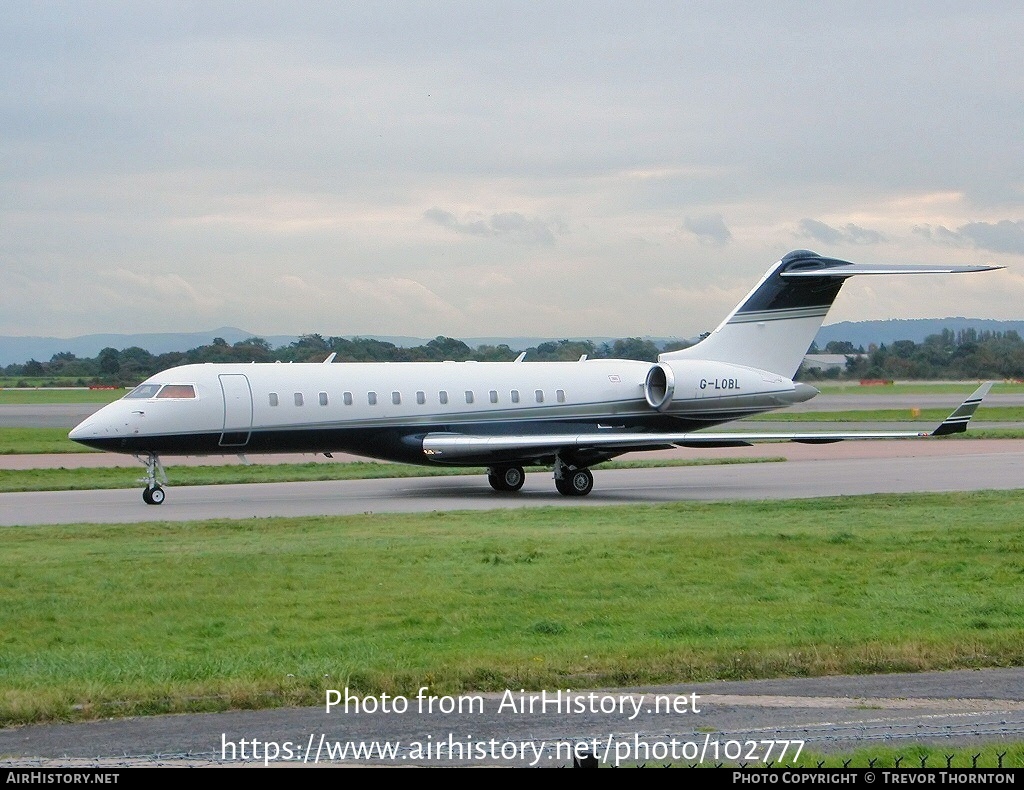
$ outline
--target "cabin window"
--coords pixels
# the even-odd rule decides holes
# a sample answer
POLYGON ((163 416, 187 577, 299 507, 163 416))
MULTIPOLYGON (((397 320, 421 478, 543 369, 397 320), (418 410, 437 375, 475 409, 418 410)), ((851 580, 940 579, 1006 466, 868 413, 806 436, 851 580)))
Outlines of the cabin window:
POLYGON ((492 404, 498 404, 498 394, 496 390, 491 390, 489 393, 489 399, 492 404))
POLYGON ((269 395, 269 405, 272 407, 277 407, 279 404, 279 397, 277 393, 271 392, 269 395))
POLYGON ((294 395, 294 402, 295 406, 300 407, 304 405, 303 393, 297 391, 294 395))
POLYGON ((537 403, 544 403, 544 394, 542 390, 535 390, 535 399, 537 403))
POLYGON ((343 401, 344 405, 349 406, 353 405, 353 396, 351 392, 347 391, 343 393, 343 401))
POLYGON ((327 406, 329 402, 328 396, 328 392, 320 392, 318 398, 319 396, 319 404, 322 406, 327 406))
POLYGON ((417 391, 416 396, 416 400, 417 404, 421 405, 425 405, 425 393, 422 391, 417 391))
POLYGON ((377 405, 377 393, 370 391, 372 392, 368 392, 367 397, 368 404, 372 406, 377 405))
POLYGON ((159 390, 161 385, 157 384, 141 384, 123 397, 126 399, 145 399, 154 398, 159 390))
POLYGON ((449 398, 447 391, 439 391, 439 401, 441 405, 448 404, 449 398))
POLYGON ((557 402, 562 403, 566 403, 566 398, 564 390, 558 389, 560 390, 556 390, 556 398, 557 402))
POLYGON ((465 393, 466 404, 472 404, 474 401, 474 392, 468 389, 465 393))
POLYGON ((401 405, 401 394, 397 391, 392 391, 392 401, 394 405, 401 405))
POLYGON ((520 394, 518 390, 511 390, 511 403, 520 403, 520 394))
POLYGON ((196 396, 194 385, 177 385, 171 384, 163 387, 157 395, 157 399, 194 399, 196 396))

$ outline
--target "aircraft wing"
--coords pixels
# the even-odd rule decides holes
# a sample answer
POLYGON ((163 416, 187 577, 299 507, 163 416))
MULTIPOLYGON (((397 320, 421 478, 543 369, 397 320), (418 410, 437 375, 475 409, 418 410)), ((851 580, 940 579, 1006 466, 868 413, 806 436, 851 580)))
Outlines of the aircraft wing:
POLYGON ((526 457, 548 455, 553 452, 568 450, 608 450, 624 452, 682 447, 725 447, 748 446, 756 442, 785 441, 813 444, 831 443, 848 440, 876 440, 941 436, 966 431, 968 423, 993 384, 989 381, 978 388, 934 430, 917 432, 897 431, 845 431, 812 433, 802 432, 768 432, 760 433, 726 432, 651 433, 641 432, 575 433, 536 435, 507 435, 493 436, 452 433, 429 433, 423 439, 423 452, 439 460, 454 459, 463 456, 499 455, 513 453, 526 457))

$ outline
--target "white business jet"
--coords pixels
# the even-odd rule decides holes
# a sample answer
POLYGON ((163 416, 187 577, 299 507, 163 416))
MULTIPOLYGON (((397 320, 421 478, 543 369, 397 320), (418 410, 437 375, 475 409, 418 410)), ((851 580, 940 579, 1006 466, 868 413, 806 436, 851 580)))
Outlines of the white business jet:
POLYGON ((932 432, 714 433, 702 429, 802 402, 819 393, 814 387, 791 380, 845 280, 854 275, 959 273, 992 270, 993 266, 906 266, 860 265, 800 250, 783 257, 709 336, 688 349, 661 354, 657 363, 611 359, 547 362, 492 362, 329 363, 297 364, 204 364, 175 367, 153 376, 119 400, 104 407, 71 431, 69 438, 86 446, 136 455, 147 467, 143 501, 155 505, 164 502, 162 454, 185 455, 342 451, 385 460, 429 465, 487 466, 489 484, 498 492, 517 492, 524 483, 524 466, 553 466, 555 488, 565 496, 585 496, 594 487, 590 466, 632 451, 684 447, 726 447, 773 440, 819 443, 847 440, 937 436, 963 431, 990 386, 982 386, 932 432))

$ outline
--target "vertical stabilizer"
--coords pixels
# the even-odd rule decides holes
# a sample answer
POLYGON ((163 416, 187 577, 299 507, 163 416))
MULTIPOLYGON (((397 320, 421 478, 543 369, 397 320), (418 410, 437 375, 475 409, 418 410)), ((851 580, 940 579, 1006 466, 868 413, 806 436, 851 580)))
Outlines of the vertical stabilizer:
POLYGON ((982 266, 909 266, 865 265, 824 257, 808 250, 798 250, 789 253, 771 268, 754 288, 708 337, 690 348, 660 355, 660 360, 683 359, 712 360, 766 370, 792 379, 847 277, 863 274, 927 274, 983 271, 1002 267, 982 266))

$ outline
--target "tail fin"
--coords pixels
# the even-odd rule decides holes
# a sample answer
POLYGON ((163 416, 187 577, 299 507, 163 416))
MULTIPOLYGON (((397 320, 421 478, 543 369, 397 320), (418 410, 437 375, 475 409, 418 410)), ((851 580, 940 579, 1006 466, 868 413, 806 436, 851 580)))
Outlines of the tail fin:
POLYGON ((811 251, 797 250, 786 255, 769 270, 754 288, 711 334, 693 347, 660 355, 659 360, 694 359, 718 361, 766 370, 792 379, 847 277, 862 274, 926 274, 982 271, 1001 268, 992 266, 899 266, 854 264, 843 260, 823 257, 811 251))

